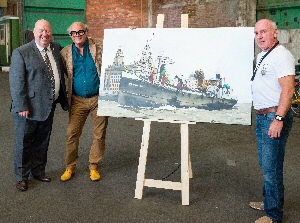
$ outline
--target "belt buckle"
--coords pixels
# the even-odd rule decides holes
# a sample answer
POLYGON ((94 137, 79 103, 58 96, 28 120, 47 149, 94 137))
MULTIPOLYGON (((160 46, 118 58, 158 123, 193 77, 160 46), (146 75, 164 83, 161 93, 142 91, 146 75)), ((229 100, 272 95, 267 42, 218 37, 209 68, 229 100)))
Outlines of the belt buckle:
POLYGON ((267 114, 272 112, 276 112, 277 110, 277 106, 275 107, 271 107, 257 110, 257 113, 260 114, 267 114))
POLYGON ((265 109, 258 109, 260 110, 256 110, 256 113, 260 115, 263 114, 265 109))
POLYGON ((268 109, 270 108, 265 108, 257 110, 257 114, 261 115, 266 114, 268 113, 268 109))

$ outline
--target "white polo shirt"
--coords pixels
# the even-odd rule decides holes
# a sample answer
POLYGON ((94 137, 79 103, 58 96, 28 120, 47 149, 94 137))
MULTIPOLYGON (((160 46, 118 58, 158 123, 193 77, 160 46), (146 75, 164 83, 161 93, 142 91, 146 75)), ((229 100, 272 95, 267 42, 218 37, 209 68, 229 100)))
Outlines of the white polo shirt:
MULTIPOLYGON (((292 54, 284 46, 280 45, 271 52, 267 56, 262 62, 256 73, 255 77, 252 83, 252 94, 254 109, 258 110, 261 109, 277 106, 279 105, 280 96, 282 89, 279 83, 278 79, 290 75, 295 75, 295 60, 292 54)), ((260 61, 261 57, 267 52, 262 52, 258 54, 256 62, 260 61)))

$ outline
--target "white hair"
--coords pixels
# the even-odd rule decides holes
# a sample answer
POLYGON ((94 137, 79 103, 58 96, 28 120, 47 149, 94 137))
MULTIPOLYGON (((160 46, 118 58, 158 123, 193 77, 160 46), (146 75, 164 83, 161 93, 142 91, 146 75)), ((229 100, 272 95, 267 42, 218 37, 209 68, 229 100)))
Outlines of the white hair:
POLYGON ((87 25, 88 24, 85 24, 81 22, 74 22, 68 27, 67 32, 70 33, 72 31, 71 28, 73 25, 73 24, 78 23, 83 25, 85 29, 85 30, 87 33, 89 29, 87 25))

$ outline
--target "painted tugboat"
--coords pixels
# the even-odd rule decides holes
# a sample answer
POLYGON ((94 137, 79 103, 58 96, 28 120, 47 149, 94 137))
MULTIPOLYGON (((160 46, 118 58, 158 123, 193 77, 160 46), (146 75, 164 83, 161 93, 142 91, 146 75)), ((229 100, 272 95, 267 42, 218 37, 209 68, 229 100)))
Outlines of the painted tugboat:
MULTIPOLYGON (((119 66, 119 77, 113 81, 111 73, 106 68, 105 86, 108 91, 111 82, 118 83, 118 88, 114 92, 118 103, 122 106, 135 108, 146 107, 156 108, 166 106, 170 106, 178 108, 195 108, 213 110, 228 109, 232 109, 237 102, 237 98, 231 95, 232 91, 229 84, 225 84, 225 79, 218 73, 214 79, 205 80, 204 73, 201 69, 196 71, 186 80, 181 76, 175 74, 175 78, 171 79, 167 71, 167 66, 174 63, 169 57, 159 56, 157 59, 158 63, 157 67, 153 62, 149 44, 147 43, 142 52, 142 55, 139 61, 135 61, 133 64, 126 66, 123 63, 123 54, 119 48, 115 58, 114 67, 119 66)), ((110 71, 114 68, 110 66, 110 71)))
POLYGON ((229 89, 222 89, 218 91, 219 88, 214 88, 217 90, 206 91, 202 91, 188 90, 155 84, 146 81, 141 79, 136 79, 123 75, 120 81, 120 89, 118 95, 118 102, 120 105, 136 107, 151 107, 155 108, 167 105, 180 108, 184 107, 189 108, 193 107, 201 109, 215 110, 226 109, 230 109, 237 103, 237 99, 231 98, 230 94, 224 92, 229 89))

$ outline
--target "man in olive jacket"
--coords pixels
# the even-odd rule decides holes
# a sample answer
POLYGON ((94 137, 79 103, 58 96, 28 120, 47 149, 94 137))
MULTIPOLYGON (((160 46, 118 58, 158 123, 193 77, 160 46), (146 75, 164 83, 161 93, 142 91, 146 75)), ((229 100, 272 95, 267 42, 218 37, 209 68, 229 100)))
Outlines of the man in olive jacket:
POLYGON ((108 117, 97 116, 100 79, 100 73, 102 54, 102 48, 101 44, 87 37, 88 29, 87 25, 80 22, 74 22, 70 27, 68 31, 73 41, 73 43, 64 48, 61 52, 62 57, 67 70, 68 80, 68 91, 70 107, 69 124, 68 122, 66 145, 66 169, 64 173, 61 177, 62 182, 70 179, 75 171, 78 159, 78 150, 79 140, 87 117, 90 113, 92 118, 94 131, 94 139, 90 151, 89 159, 90 179, 93 181, 100 181, 99 164, 103 157, 105 148, 105 139, 108 117))

